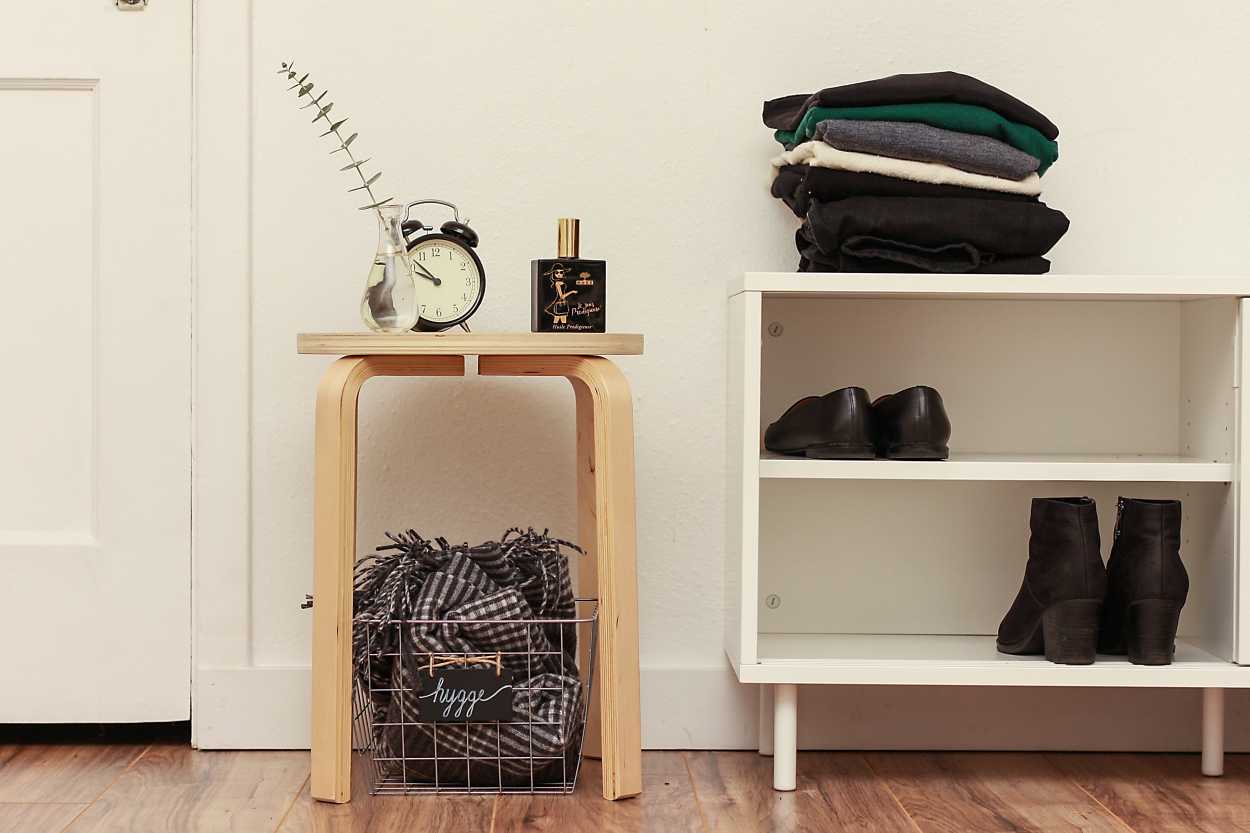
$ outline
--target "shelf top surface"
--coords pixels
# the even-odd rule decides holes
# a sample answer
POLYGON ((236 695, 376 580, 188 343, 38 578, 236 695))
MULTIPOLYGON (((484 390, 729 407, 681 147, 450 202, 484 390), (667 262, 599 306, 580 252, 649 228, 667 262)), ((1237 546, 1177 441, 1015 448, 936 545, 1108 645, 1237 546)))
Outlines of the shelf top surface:
POLYGON ((759 476, 766 479, 929 480, 1074 481, 1139 482, 1230 482, 1233 478, 1234 464, 1191 457, 1156 455, 1077 455, 952 453, 946 461, 864 460, 818 460, 763 451, 760 456, 759 476))
POLYGON ((354 356, 367 355, 555 355, 598 356, 639 355, 643 353, 643 335, 631 333, 569 333, 481 332, 467 333, 457 332, 385 334, 363 332, 349 333, 300 333, 297 337, 297 352, 303 354, 354 356))
POLYGON ((1233 298, 1250 297, 1250 276, 1124 275, 946 275, 914 274, 748 272, 731 282, 728 294, 732 296, 748 291, 775 297, 914 298, 926 299, 963 298, 1034 300, 1193 300, 1205 298, 1233 298))

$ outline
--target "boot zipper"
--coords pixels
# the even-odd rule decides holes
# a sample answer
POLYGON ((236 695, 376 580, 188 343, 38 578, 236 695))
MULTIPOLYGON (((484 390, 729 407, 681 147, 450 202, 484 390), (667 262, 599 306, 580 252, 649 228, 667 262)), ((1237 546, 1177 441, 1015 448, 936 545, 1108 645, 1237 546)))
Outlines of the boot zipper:
POLYGON ((1125 501, 1123 497, 1118 497, 1117 501, 1116 520, 1113 536, 1113 540, 1120 538, 1121 528, 1121 519, 1125 501))

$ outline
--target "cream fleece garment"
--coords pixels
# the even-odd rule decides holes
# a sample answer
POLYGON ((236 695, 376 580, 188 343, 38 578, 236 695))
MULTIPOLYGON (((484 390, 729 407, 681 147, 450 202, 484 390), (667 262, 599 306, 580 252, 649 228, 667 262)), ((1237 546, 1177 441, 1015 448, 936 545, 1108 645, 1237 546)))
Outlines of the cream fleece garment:
POLYGON ((808 141, 778 155, 771 160, 774 171, 786 165, 805 164, 811 166, 866 173, 872 173, 919 182, 952 185, 986 190, 1035 196, 1041 194, 1041 179, 1035 172, 1020 180, 1014 180, 963 171, 944 164, 899 159, 841 150, 819 141, 808 141))

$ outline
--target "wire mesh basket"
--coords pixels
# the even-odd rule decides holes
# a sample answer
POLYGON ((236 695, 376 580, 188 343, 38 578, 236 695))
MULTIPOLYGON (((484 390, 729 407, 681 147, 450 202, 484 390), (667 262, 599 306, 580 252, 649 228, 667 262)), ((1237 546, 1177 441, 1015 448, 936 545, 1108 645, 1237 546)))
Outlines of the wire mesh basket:
POLYGON ((357 621, 354 627, 364 630, 365 655, 356 657, 354 680, 353 746, 369 765, 371 794, 482 793, 572 793, 576 783, 594 676, 598 620, 597 599, 577 599, 574 618, 449 620, 445 619, 409 619, 383 622, 357 621), (431 634, 457 633, 470 623, 477 634, 490 634, 474 643, 524 646, 518 651, 424 650, 431 634), (583 640, 583 677, 578 674, 578 632, 583 640), (467 672, 445 687, 454 672, 467 672))

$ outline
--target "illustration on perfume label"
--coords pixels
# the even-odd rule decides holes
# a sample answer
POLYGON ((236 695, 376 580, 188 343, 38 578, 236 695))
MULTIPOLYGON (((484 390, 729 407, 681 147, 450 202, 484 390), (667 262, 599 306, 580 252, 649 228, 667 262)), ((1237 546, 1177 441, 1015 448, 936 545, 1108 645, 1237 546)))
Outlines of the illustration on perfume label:
POLYGON ((605 332, 605 264, 600 261, 550 261, 542 260, 535 263, 534 288, 536 296, 532 305, 532 330, 538 332, 605 332))

